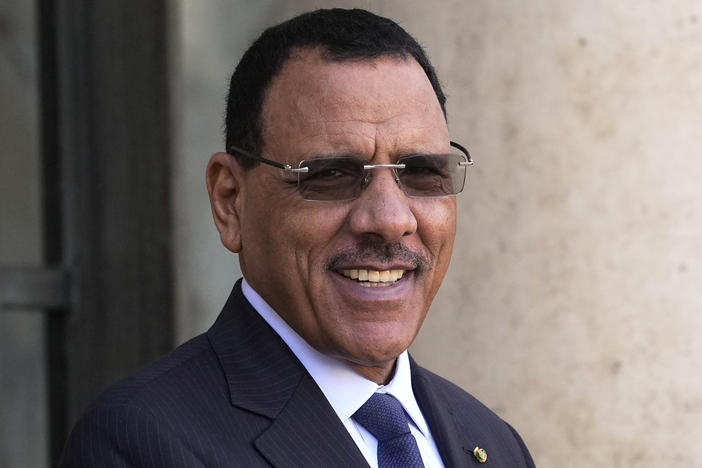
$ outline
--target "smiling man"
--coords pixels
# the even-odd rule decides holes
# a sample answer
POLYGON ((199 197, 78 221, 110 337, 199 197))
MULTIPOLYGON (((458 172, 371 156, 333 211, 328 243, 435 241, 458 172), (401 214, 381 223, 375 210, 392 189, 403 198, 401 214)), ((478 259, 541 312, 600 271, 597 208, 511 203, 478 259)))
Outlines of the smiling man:
POLYGON ((63 466, 371 466, 383 468, 413 466, 470 466, 483 462, 495 467, 533 467, 532 459, 516 431, 460 388, 418 366, 407 354, 448 268, 456 228, 456 194, 462 190, 470 156, 461 145, 451 142, 445 118, 445 98, 432 67, 418 43, 394 22, 362 10, 334 10, 310 12, 265 31, 243 56, 232 77, 227 107, 226 152, 215 153, 207 166, 207 184, 215 223, 225 247, 238 254, 243 275, 213 327, 140 373, 113 387, 86 412, 69 439, 64 455, 63 466))

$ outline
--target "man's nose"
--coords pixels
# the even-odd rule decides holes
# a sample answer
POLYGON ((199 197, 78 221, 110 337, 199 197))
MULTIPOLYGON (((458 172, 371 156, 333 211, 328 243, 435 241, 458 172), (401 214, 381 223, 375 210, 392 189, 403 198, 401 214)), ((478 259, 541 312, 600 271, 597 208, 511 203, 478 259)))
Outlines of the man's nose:
POLYGON ((349 222, 352 232, 357 235, 376 235, 387 241, 395 241, 407 235, 413 234, 417 229, 417 220, 410 206, 410 200, 404 193, 396 180, 395 170, 388 168, 378 168, 370 171, 368 183, 361 195, 354 203, 350 216, 349 222))

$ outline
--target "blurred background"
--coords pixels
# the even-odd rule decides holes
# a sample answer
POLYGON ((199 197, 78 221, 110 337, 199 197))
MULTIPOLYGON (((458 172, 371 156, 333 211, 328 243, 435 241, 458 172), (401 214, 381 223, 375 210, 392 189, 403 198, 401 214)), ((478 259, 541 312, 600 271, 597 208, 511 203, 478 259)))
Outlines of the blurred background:
POLYGON ((0 467, 51 467, 73 420, 106 385, 210 326, 239 274, 237 259, 221 246, 210 216, 203 173, 210 154, 223 149, 222 124, 227 81, 236 61, 262 29, 308 9, 332 6, 361 7, 395 19, 425 46, 447 92, 451 137, 469 147, 476 161, 459 202, 459 226, 451 268, 412 351, 419 362, 474 394, 520 431, 540 468, 589 467, 702 467, 702 139, 702 4, 694 0, 605 2, 601 0, 485 1, 362 1, 104 0, 1 0, 0 5, 0 449, 0 467))

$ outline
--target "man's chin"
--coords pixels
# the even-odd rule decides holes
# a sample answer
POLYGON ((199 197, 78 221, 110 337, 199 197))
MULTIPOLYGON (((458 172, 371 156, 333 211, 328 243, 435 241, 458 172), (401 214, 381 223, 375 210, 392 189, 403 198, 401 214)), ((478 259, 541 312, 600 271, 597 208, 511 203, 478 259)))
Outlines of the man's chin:
POLYGON ((398 341, 379 347, 376 345, 369 344, 361 349, 346 350, 341 354, 337 354, 335 357, 346 364, 354 370, 367 378, 371 375, 375 376, 380 374, 386 375, 392 372, 397 357, 406 350, 412 340, 408 339, 406 340, 398 341))

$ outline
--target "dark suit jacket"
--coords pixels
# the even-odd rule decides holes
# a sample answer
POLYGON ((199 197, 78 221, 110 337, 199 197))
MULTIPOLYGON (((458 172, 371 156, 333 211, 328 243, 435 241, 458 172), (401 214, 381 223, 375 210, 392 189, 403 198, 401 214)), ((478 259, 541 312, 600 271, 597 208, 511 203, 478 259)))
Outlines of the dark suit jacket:
MULTIPOLYGON (((138 373, 112 387, 87 409, 69 436, 61 463, 62 467, 260 467, 364 467, 366 461, 317 385, 287 346, 245 299, 238 282, 221 314, 208 332, 191 340, 138 373)), ((534 466, 526 447, 516 432, 487 408, 458 387, 411 362, 413 390, 446 466, 479 466, 472 453, 474 446, 483 447, 489 455, 485 467, 525 468, 534 466)))

